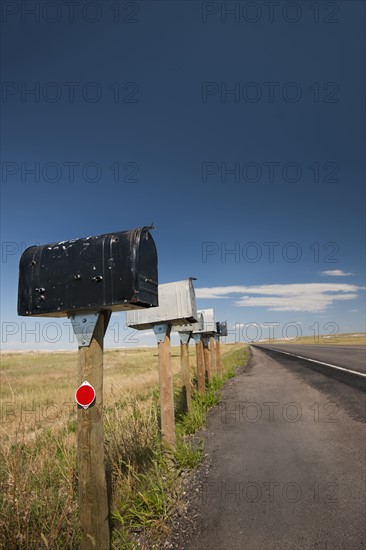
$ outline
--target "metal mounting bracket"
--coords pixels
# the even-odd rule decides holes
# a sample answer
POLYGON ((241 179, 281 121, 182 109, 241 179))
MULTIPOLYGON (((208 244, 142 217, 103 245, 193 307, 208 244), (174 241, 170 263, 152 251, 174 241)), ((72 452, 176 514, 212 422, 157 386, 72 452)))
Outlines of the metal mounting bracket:
POLYGON ((168 330, 168 324, 166 323, 161 323, 153 326, 153 330, 155 334, 157 341, 158 344, 164 342, 166 334, 167 334, 168 330))
POLYGON ((195 344, 198 344, 201 340, 201 334, 199 333, 193 333, 192 336, 195 342, 195 344))
POLYGON ((208 348, 207 347, 209 346, 209 342, 211 337, 210 335, 204 334, 203 336, 202 334, 202 339, 204 347, 208 348))
POLYGON ((100 312, 89 312, 85 313, 80 313, 68 315, 71 322, 79 347, 89 347, 99 316, 100 312))
POLYGON ((180 341, 183 344, 188 344, 192 334, 191 331, 179 331, 180 341))

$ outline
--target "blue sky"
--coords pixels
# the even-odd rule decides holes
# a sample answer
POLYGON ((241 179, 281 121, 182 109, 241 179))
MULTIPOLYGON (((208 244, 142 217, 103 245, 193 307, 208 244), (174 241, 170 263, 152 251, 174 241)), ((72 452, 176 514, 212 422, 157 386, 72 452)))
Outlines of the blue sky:
MULTIPOLYGON (((215 307, 217 319, 227 319, 232 331, 230 339, 250 339, 269 336, 268 323, 274 323, 277 337, 318 333, 364 331, 364 199, 365 159, 364 2, 283 2, 271 4, 260 2, 80 2, 70 7, 61 2, 39 2, 7 2, 2 13, 2 223, 2 271, 1 304, 3 349, 72 348, 67 320, 19 318, 16 313, 18 265, 21 252, 27 246, 137 227, 155 222, 161 284, 195 275, 199 307, 215 307)), ((108 347, 154 343, 151 333, 133 335, 124 326, 124 314, 114 315, 105 341, 108 347)))

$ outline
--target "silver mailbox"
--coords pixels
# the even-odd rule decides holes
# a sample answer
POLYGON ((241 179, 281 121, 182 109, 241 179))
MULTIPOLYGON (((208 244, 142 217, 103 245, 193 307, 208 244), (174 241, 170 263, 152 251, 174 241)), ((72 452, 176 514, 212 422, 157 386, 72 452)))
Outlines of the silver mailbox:
POLYGON ((197 330, 193 330, 194 333, 210 333, 215 334, 216 332, 216 326, 214 309, 206 309, 202 310, 199 310, 198 313, 203 315, 203 328, 201 328, 197 330))
POLYGON ((182 324, 174 326, 174 331, 181 332, 202 332, 204 327, 204 317, 202 313, 198 312, 197 313, 197 322, 189 324, 182 324))
POLYGON ((156 325, 162 323, 168 323, 172 325, 181 325, 186 323, 190 324, 197 321, 197 312, 195 294, 191 278, 186 280, 158 285, 158 292, 159 306, 151 308, 148 310, 131 310, 126 313, 126 324, 131 327, 141 330, 152 328, 156 325))

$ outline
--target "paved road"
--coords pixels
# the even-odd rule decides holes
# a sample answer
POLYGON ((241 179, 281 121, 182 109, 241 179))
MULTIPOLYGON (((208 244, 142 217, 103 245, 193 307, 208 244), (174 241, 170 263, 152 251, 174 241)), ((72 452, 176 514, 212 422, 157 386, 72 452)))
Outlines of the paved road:
POLYGON ((198 529, 189 542, 179 547, 188 550, 364 550, 366 546, 365 527, 365 416, 366 394, 354 387, 306 367, 303 361, 253 348, 253 357, 246 370, 226 384, 221 405, 212 411, 207 428, 203 433, 207 458, 199 476, 199 490, 196 504, 199 515, 198 529), (207 464, 212 464, 207 474, 207 464))
POLYGON ((366 373, 366 347, 361 345, 354 346, 322 345, 273 344, 265 344, 267 345, 258 344, 264 348, 269 348, 286 351, 292 353, 345 368, 357 371, 357 372, 366 373))

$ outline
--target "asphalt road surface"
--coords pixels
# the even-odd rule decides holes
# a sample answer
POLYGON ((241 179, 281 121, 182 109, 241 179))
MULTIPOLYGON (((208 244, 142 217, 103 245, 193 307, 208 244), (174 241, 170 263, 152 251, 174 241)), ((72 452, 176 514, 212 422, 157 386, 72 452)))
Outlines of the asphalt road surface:
POLYGON ((200 486, 196 498, 199 517, 194 534, 179 547, 188 550, 360 550, 366 548, 365 469, 365 414, 366 394, 358 388, 309 368, 302 361, 287 356, 252 348, 253 356, 245 371, 226 383, 221 404, 211 412, 207 428, 203 433, 207 457, 198 477, 200 486))
POLYGON ((312 345, 282 344, 265 344, 267 345, 258 344, 264 348, 270 348, 284 351, 313 359, 345 368, 357 371, 365 374, 366 370, 365 362, 366 360, 366 347, 361 345, 353 346, 341 346, 336 345, 332 346, 328 345, 312 345))

